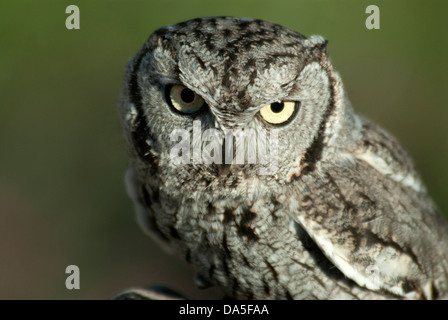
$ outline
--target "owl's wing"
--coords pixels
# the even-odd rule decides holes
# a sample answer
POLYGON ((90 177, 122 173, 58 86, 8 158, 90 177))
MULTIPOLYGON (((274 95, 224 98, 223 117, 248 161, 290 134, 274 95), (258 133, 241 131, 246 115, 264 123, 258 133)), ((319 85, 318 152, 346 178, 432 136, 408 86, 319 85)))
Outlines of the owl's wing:
POLYGON ((429 197, 414 170, 408 157, 394 139, 375 125, 365 122, 363 128, 363 139, 353 153, 341 155, 341 161, 327 167, 316 167, 314 171, 301 176, 300 190, 295 190, 298 206, 292 218, 302 226, 323 252, 340 271, 359 285, 375 291, 386 291, 402 297, 413 298, 439 298, 448 294, 448 231, 445 221, 429 197))

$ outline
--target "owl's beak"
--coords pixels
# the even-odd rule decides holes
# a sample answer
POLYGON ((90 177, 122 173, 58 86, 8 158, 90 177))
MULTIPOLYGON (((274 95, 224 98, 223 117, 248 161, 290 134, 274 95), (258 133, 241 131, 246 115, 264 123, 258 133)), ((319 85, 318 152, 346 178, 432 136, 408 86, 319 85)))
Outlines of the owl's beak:
POLYGON ((235 142, 233 138, 231 143, 232 144, 228 143, 224 138, 221 144, 221 164, 215 164, 219 174, 223 176, 227 176, 229 174, 231 166, 235 157, 234 152, 231 151, 235 149, 235 142))
POLYGON ((216 167, 218 171, 219 175, 223 176, 227 176, 230 172, 230 170, 231 164, 216 164, 216 167))

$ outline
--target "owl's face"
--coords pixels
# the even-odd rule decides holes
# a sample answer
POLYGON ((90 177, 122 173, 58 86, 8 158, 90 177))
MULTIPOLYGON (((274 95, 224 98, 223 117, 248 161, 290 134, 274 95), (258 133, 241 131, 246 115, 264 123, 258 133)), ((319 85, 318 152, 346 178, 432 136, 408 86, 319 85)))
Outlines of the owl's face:
MULTIPOLYGON (((306 38, 302 35, 280 26, 263 21, 231 18, 207 18, 194 20, 156 31, 133 60, 128 64, 124 92, 121 105, 121 112, 128 143, 136 161, 144 167, 149 163, 153 171, 162 181, 175 176, 177 181, 197 181, 196 187, 207 186, 213 181, 219 180, 226 185, 237 184, 241 181, 257 174, 257 170, 266 167, 267 163, 228 163, 220 164, 194 160, 194 145, 205 147, 207 143, 194 137, 193 127, 200 128, 202 138, 210 128, 224 133, 218 139, 223 146, 225 133, 251 130, 265 139, 269 157, 276 157, 273 174, 259 175, 259 179, 270 181, 286 181, 319 159, 324 144, 331 143, 322 139, 325 121, 334 113, 336 101, 342 101, 342 89, 340 82, 327 57, 326 41, 319 37, 306 38), (178 138, 173 139, 172 134, 178 130, 186 130, 190 136, 190 164, 173 162, 173 147, 179 143, 178 138), (278 143, 269 139, 275 130, 278 143), (277 153, 269 154, 269 150, 276 150, 271 143, 276 143, 277 153)), ((243 148, 246 153, 254 151, 255 145, 247 142, 243 148)), ((222 146, 222 160, 226 152, 222 146)))

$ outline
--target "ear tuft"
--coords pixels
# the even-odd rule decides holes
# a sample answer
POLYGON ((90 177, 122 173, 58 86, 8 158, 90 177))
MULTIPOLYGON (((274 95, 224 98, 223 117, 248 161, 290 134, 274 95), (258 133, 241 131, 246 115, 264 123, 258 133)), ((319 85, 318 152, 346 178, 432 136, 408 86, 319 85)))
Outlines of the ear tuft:
POLYGON ((327 55, 328 53, 328 41, 321 36, 317 35, 313 35, 304 41, 304 46, 311 49, 312 51, 316 50, 321 52, 327 55))

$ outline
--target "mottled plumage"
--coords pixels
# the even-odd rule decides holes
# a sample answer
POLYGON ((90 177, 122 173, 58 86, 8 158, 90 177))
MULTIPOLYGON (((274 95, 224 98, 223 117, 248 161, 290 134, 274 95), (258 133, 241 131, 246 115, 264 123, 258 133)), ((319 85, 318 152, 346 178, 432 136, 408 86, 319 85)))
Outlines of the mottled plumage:
POLYGON ((220 286, 227 296, 240 299, 371 299, 394 298, 446 298, 448 294, 448 233, 445 221, 429 197, 409 158, 394 138, 374 124, 354 114, 339 77, 328 58, 326 40, 317 36, 307 37, 266 21, 220 17, 196 19, 156 30, 127 67, 120 110, 131 161, 127 179, 128 190, 136 206, 140 223, 147 232, 192 264, 197 272, 199 286, 220 286), (208 164, 202 163, 174 164, 169 155, 174 143, 169 136, 176 128, 191 131, 193 120, 201 120, 202 131, 213 128, 221 131, 254 129, 257 134, 266 134, 278 129, 278 170, 272 175, 257 174, 266 164, 208 164), (285 101, 294 101, 294 113, 282 125, 273 125, 260 115, 261 108, 285 101), (188 93, 203 99, 204 105, 196 112, 183 114, 172 99, 176 84, 189 101, 188 93))

